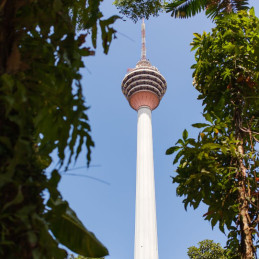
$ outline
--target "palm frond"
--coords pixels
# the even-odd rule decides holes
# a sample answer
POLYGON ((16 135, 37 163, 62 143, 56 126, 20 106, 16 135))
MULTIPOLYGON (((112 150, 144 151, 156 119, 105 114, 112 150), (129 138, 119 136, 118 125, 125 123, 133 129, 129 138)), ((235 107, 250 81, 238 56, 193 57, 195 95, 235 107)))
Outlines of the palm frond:
POLYGON ((193 16, 204 10, 206 6, 207 0, 175 0, 171 3, 167 4, 165 8, 166 10, 166 12, 172 12, 170 16, 174 16, 176 18, 188 18, 193 16))
POLYGON ((203 10, 206 10, 206 15, 211 18, 213 19, 217 16, 222 13, 227 13, 236 12, 242 10, 248 9, 248 0, 173 0, 173 1, 165 6, 166 12, 171 12, 171 16, 173 16, 176 18, 188 18, 193 16, 199 13, 203 10))
POLYGON ((245 10, 248 9, 248 0, 209 0, 206 9, 206 15, 211 18, 213 19, 223 13, 229 13, 233 12, 235 13, 241 10, 245 10))
POLYGON ((243 10, 249 9, 248 8, 248 0, 236 0, 235 3, 235 7, 236 11, 243 10))

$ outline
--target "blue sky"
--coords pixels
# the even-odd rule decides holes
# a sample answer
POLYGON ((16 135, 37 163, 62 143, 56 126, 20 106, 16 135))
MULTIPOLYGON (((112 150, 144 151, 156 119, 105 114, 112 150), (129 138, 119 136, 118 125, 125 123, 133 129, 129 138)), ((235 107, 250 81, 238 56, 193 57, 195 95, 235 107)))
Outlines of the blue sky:
MULTIPOLYGON (((115 22, 114 28, 118 31, 116 40, 112 42, 108 56, 102 53, 100 38, 96 55, 85 60, 86 69, 82 69, 84 93, 87 105, 91 107, 88 112, 92 129, 92 135, 96 146, 93 151, 90 169, 83 168, 67 172, 83 176, 64 175, 59 188, 63 195, 89 230, 93 231, 109 250, 110 256, 106 259, 133 259, 134 253, 135 190, 137 114, 129 105, 121 91, 121 82, 128 68, 134 68, 140 57, 141 45, 141 21, 135 24, 129 20, 115 22), (99 182, 88 177, 99 178, 99 182)), ((176 184, 172 184, 171 177, 177 167, 172 165, 173 157, 165 155, 166 149, 174 144, 181 137, 182 131, 186 128, 191 136, 196 137, 198 132, 192 128, 191 124, 203 121, 201 102, 196 99, 198 94, 192 86, 192 72, 190 67, 194 62, 194 53, 189 51, 194 32, 209 31, 214 25, 202 14, 187 20, 172 19, 169 14, 164 14, 156 18, 150 18, 146 23, 147 56, 152 64, 158 68, 167 81, 168 89, 158 108, 152 112, 154 154, 159 254, 160 259, 166 259, 170 258, 183 259, 187 258, 187 248, 205 239, 211 239, 225 246, 226 238, 216 227, 212 230, 209 222, 203 220, 202 215, 207 212, 206 206, 201 206, 195 211, 191 208, 185 211, 182 202, 182 198, 176 196, 176 184)), ((111 0, 105 0, 101 7, 106 17, 118 13, 111 0)), ((259 4, 258 0, 249 1, 255 8, 258 17, 259 11, 259 4)), ((81 155, 75 167, 85 166, 84 156, 81 155)))

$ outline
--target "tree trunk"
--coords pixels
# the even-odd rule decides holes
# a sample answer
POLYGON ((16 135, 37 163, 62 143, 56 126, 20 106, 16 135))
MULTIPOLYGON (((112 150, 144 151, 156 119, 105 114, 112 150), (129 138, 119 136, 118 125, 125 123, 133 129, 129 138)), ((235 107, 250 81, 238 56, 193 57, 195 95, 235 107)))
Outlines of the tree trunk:
POLYGON ((254 259, 254 249, 252 236, 252 232, 250 228, 250 220, 248 212, 249 212, 249 203, 247 198, 249 197, 248 189, 246 184, 247 180, 247 170, 244 163, 243 159, 244 151, 244 142, 243 133, 240 129, 242 126, 242 120, 240 115, 241 113, 239 109, 236 109, 235 114, 236 137, 239 142, 237 149, 240 156, 238 159, 238 182, 239 204, 239 223, 241 235, 241 259, 254 259))
POLYGON ((6 72, 7 61, 9 56, 11 53, 14 42, 15 36, 15 28, 14 24, 15 16, 15 1, 13 0, 9 0, 7 1, 3 1, 2 6, 0 7, 4 8, 1 10, 2 14, 2 19, 0 25, 0 75, 6 72))
MULTIPOLYGON (((239 194, 239 213, 240 217, 239 221, 241 234, 241 253, 242 259, 250 259, 254 258, 253 253, 254 249, 253 245, 252 234, 250 228, 250 222, 248 212, 249 208, 249 204, 247 199, 245 199, 249 196, 247 194, 246 179, 246 169, 244 165, 243 161, 240 157, 239 162, 239 194)), ((243 146, 239 144, 238 149, 239 154, 243 155, 243 146)))

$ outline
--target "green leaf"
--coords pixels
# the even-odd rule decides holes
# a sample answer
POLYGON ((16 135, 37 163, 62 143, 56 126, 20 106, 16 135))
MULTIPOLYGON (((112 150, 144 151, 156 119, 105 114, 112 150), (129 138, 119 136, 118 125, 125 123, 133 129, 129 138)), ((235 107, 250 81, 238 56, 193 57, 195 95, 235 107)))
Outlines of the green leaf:
POLYGON ((206 127, 211 125, 204 123, 196 123, 191 125, 196 128, 201 128, 206 127))
POLYGON ((227 44, 222 47, 224 48, 226 52, 231 52, 232 53, 235 49, 235 45, 230 42, 227 43, 227 44))
POLYGON ((93 47, 96 48, 97 46, 97 27, 95 24, 92 28, 92 33, 91 34, 93 47))
POLYGON ((204 114, 205 119, 211 123, 213 123, 213 121, 211 115, 209 113, 205 113, 207 114, 204 114))
POLYGON ((228 150, 227 149, 226 147, 222 146, 221 145, 221 150, 224 155, 226 155, 228 150))
POLYGON ((204 155, 204 152, 199 152, 197 156, 198 161, 199 160, 203 160, 202 159, 204 155))
POLYGON ((196 142, 195 139, 191 138, 190 137, 187 141, 187 143, 193 146, 196 146, 196 142))
POLYGON ((216 224, 217 224, 218 220, 216 216, 214 216, 211 221, 211 222, 212 230, 216 224))
MULTIPOLYGON (((51 251, 51 258, 56 259, 62 259, 67 258, 67 253, 65 249, 60 247, 59 248, 59 244, 50 233, 48 226, 43 218, 37 217, 39 216, 34 215, 34 217, 33 217, 36 222, 37 226, 41 226, 41 233, 39 241, 41 246, 48 250, 49 251, 51 251)), ((35 254, 35 259, 41 258, 41 253, 43 252, 38 249, 37 248, 32 251, 35 251, 34 256, 35 254)))
POLYGON ((196 38, 200 40, 201 39, 201 35, 198 33, 193 33, 193 34, 195 37, 196 38))
POLYGON ((47 213, 46 217, 49 224, 50 229, 59 242, 60 242, 74 252, 81 255, 88 257, 102 257, 108 255, 108 251, 96 237, 93 233, 87 230, 82 223, 77 217, 76 213, 64 202, 56 200, 58 201, 52 203, 51 210, 47 213), (64 206, 67 207, 64 212, 64 206))
POLYGON ((22 187, 21 184, 18 188, 17 194, 16 195, 14 199, 9 202, 5 204, 2 210, 4 211, 5 210, 11 206, 16 205, 20 203, 24 200, 24 197, 22 191, 22 187))
POLYGON ((176 164, 182 155, 182 154, 181 150, 176 156, 173 162, 173 164, 176 164))
POLYGON ((217 149, 221 148, 221 145, 214 143, 207 143, 203 145, 202 148, 203 149, 217 149))
POLYGON ((170 155, 174 153, 176 151, 180 149, 180 147, 178 146, 172 146, 174 147, 170 147, 170 148, 166 150, 166 155, 170 155))
POLYGON ((182 139, 179 139, 176 143, 176 144, 180 144, 182 147, 184 144, 184 143, 182 139))
POLYGON ((185 129, 182 134, 183 139, 186 141, 188 137, 188 131, 185 129))

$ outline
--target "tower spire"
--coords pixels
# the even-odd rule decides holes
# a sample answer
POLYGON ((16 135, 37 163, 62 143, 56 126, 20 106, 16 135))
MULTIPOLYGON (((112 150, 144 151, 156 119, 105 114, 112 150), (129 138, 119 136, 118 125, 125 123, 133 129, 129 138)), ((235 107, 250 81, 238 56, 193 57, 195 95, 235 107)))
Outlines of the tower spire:
POLYGON ((144 17, 142 20, 141 30, 142 38, 142 43, 141 56, 141 60, 146 60, 146 41, 145 32, 145 28, 144 17))

